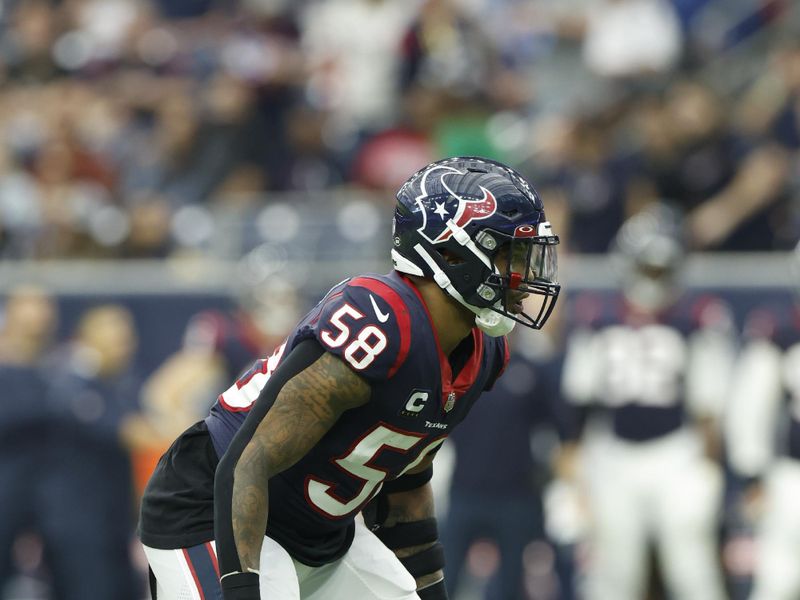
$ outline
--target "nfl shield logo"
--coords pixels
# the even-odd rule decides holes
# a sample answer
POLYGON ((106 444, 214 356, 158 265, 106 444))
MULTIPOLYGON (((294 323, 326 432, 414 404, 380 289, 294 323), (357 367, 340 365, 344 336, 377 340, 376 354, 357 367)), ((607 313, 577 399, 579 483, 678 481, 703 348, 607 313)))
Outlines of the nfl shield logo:
POLYGON ((451 391, 448 395, 446 402, 444 406, 444 412, 450 412, 455 404, 456 397, 456 393, 451 391))

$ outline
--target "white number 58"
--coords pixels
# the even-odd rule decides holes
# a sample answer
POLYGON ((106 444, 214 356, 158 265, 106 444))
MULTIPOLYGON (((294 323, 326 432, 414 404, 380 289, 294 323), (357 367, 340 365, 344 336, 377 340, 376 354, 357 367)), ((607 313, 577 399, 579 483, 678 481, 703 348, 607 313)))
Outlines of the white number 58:
MULTIPOLYGON (((367 325, 361 329, 352 341, 344 348, 344 357, 355 370, 362 370, 369 366, 375 359, 387 347, 387 337, 381 329, 374 325, 367 325)), ((334 332, 327 329, 322 331, 320 337, 323 342, 331 348, 337 348, 342 346, 350 340, 351 334, 351 329, 343 320, 346 316, 355 321, 362 319, 365 315, 349 304, 344 304, 334 312, 330 319, 330 323, 338 331, 334 332)))

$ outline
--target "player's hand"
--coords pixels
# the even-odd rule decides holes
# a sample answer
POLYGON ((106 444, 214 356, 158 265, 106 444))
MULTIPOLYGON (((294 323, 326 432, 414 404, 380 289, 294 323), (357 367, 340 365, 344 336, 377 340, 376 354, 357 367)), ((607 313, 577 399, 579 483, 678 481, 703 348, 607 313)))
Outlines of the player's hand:
POLYGON ((243 573, 239 572, 226 575, 221 579, 221 586, 224 600, 260 600, 259 577, 258 573, 243 573))

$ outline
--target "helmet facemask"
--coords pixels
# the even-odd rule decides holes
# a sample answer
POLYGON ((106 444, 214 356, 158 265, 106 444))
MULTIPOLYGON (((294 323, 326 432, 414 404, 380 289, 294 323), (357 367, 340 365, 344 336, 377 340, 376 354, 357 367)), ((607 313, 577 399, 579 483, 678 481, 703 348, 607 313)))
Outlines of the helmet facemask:
POLYGON ((535 329, 540 329, 549 317, 555 305, 560 289, 557 279, 557 261, 556 246, 559 242, 558 237, 553 235, 538 235, 508 236, 495 231, 483 230, 475 237, 479 247, 496 246, 490 255, 495 269, 476 290, 477 299, 470 297, 479 306, 486 307, 514 321, 535 329))
POLYGON ((542 235, 534 235, 535 228, 526 225, 518 228, 522 235, 512 236, 493 230, 485 229, 478 232, 473 240, 462 230, 455 228, 453 238, 436 248, 422 240, 413 249, 426 262, 433 272, 433 278, 445 292, 476 315, 476 325, 491 336, 499 336, 509 334, 517 322, 534 329, 540 329, 551 314, 560 291, 557 276, 556 246, 559 242, 558 237, 551 234, 548 222, 539 225, 542 235))

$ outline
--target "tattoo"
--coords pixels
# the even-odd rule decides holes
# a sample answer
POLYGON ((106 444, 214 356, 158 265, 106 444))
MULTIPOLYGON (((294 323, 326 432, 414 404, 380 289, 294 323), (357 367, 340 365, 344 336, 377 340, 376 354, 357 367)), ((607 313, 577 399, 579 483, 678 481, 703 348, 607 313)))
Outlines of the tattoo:
POLYGON ((261 545, 266 528, 268 509, 268 494, 267 490, 268 474, 266 455, 261 446, 254 446, 251 442, 245 449, 235 468, 232 503, 232 522, 234 537, 243 571, 250 569, 259 570, 261 545))
POLYGON ((434 500, 431 485, 429 483, 418 488, 404 492, 395 493, 389 495, 389 511, 385 522, 385 526, 390 527, 398 523, 418 521, 434 516, 434 500))
POLYGON ((268 516, 268 484, 269 478, 289 468, 309 452, 338 419, 343 411, 365 404, 370 398, 370 386, 332 354, 325 353, 313 364, 287 382, 279 393, 273 405, 259 425, 238 461, 234 473, 232 512, 234 538, 243 570, 259 568, 259 558, 268 516))
MULTIPOLYGON (((434 505, 434 499, 431 485, 429 483, 416 489, 389 495, 389 510, 385 525, 390 526, 402 522, 411 522, 421 520, 435 516, 434 505)), ((444 575, 442 570, 416 577, 417 589, 421 589, 442 579, 444 575)), ((434 545, 434 543, 427 543, 396 549, 394 551, 398 558, 403 558, 420 552, 434 545)))

